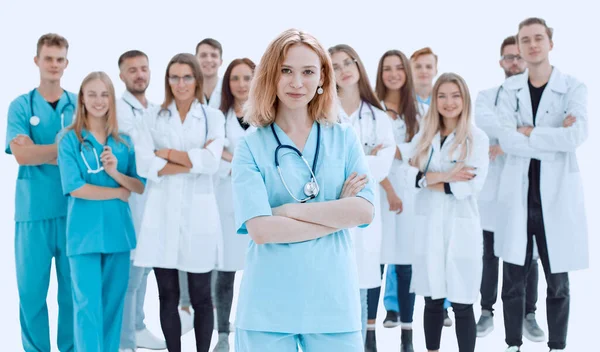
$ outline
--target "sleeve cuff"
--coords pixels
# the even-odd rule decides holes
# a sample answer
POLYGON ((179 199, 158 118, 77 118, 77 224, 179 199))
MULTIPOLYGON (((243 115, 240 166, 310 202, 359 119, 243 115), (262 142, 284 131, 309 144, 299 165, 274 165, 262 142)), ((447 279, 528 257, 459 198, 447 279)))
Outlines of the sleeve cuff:
POLYGON ((156 156, 154 157, 153 157, 147 177, 147 179, 149 179, 153 181, 154 182, 159 183, 161 179, 161 178, 158 174, 158 172, 164 168, 167 164, 168 163, 166 160, 156 156))

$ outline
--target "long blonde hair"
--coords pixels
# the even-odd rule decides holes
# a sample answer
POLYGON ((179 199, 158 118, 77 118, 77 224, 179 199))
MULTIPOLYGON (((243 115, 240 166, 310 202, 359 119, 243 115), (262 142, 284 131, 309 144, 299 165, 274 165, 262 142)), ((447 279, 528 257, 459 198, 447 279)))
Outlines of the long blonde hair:
MULTIPOLYGON (((433 88, 431 98, 431 104, 421 123, 421 130, 422 134, 415 150, 414 164, 423 172, 428 159, 432 142, 435 135, 444 128, 443 118, 438 110, 437 96, 440 86, 445 83, 453 83, 458 87, 463 101, 463 109, 459 117, 455 132, 455 137, 448 153, 452 155, 459 145, 463 145, 472 144, 471 123, 472 118, 471 101, 469 90, 463 78, 457 74, 453 73, 443 73, 437 80, 433 88)), ((471 153, 471 148, 466 147, 461 149, 460 160, 464 160, 468 157, 467 153, 471 153)))
POLYGON ((308 115, 317 122, 324 122, 335 123, 337 119, 335 100, 336 95, 335 84, 335 78, 331 60, 327 52, 315 37, 305 32, 294 29, 290 29, 283 32, 270 43, 256 68, 255 75, 250 88, 249 97, 244 109, 244 121, 254 126, 263 127, 269 125, 274 122, 279 101, 277 97, 277 87, 281 74, 281 67, 290 47, 294 45, 304 45, 313 50, 320 59, 323 94, 316 94, 308 104, 308 115))
POLYGON ((74 123, 67 128, 74 130, 79 141, 83 144, 82 130, 85 129, 89 131, 90 127, 88 121, 87 112, 83 101, 84 97, 83 91, 85 86, 90 82, 94 80, 99 80, 104 83, 109 93, 109 107, 107 113, 107 117, 105 129, 107 136, 112 136, 115 141, 119 142, 123 142, 119 135, 118 124, 116 114, 116 100, 114 87, 111 80, 107 74, 101 71, 97 71, 89 74, 85 77, 80 87, 77 100, 77 105, 74 123))

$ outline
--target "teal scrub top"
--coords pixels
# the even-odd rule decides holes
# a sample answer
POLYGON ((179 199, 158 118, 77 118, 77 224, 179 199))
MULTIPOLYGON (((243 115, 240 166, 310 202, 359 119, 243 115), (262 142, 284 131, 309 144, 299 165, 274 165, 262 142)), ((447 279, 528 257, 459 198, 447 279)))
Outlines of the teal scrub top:
MULTIPOLYGON (((80 150, 93 171, 101 165, 101 161, 97 162, 92 147, 96 150, 99 159, 104 146, 97 141, 92 134, 85 130, 81 133, 85 142, 83 147, 74 130, 68 130, 59 142, 58 149, 58 162, 61 172, 62 189, 64 194, 68 197, 67 232, 67 255, 71 256, 89 253, 109 253, 124 252, 135 248, 136 238, 129 204, 118 199, 106 200, 87 200, 70 196, 71 192, 76 190, 87 184, 99 186, 117 188, 121 186, 103 170, 97 173, 89 173, 81 155, 80 150)), ((110 146, 114 155, 118 160, 117 168, 119 172, 128 176, 137 178, 145 183, 145 179, 138 176, 136 168, 134 146, 128 136, 121 134, 122 141, 116 141, 111 135, 107 139, 106 145, 110 146)))
MULTIPOLYGON (((361 329, 360 297, 353 241, 347 228, 319 239, 290 244, 268 244, 258 245, 250 240, 236 317, 236 328, 248 330, 293 333, 333 333, 357 331, 361 329)), ((232 168, 232 178, 236 224, 238 234, 247 234, 246 221, 255 217, 272 215, 272 208, 295 202, 286 190, 275 167, 274 154, 277 144, 270 127, 260 128, 239 143, 235 151, 232 168)), ((320 152, 315 174, 321 191, 313 201, 320 202, 338 199, 344 182, 351 173, 367 174, 370 181, 358 195, 373 203, 374 182, 370 176, 367 162, 357 137, 351 126, 335 124, 321 127, 320 152)), ((294 151, 283 149, 278 154, 284 178, 290 189, 298 199, 304 198, 303 187, 310 177, 310 171, 294 151)), ((314 123, 304 148, 303 154, 311 167, 314 159, 317 140, 317 124, 314 123)), ((290 138, 275 124, 275 129, 282 144, 294 145, 290 138)))
POLYGON ((424 104, 429 106, 431 102, 431 95, 424 100, 417 94, 416 93, 417 100, 419 103, 424 104))
MULTIPOLYGON (((10 142, 19 135, 28 135, 36 145, 47 145, 55 143, 57 135, 62 128, 61 115, 64 114, 64 127, 69 126, 73 120, 77 95, 64 91, 55 109, 35 89, 29 93, 21 95, 10 103, 7 120, 5 153, 12 154, 10 147, 10 142), (37 126, 32 118, 34 113, 39 119, 37 126), (32 109, 31 99, 33 99, 33 113, 32 109)), ((15 221, 20 222, 44 220, 67 216, 67 198, 62 194, 61 189, 59 168, 55 165, 44 164, 35 166, 19 166, 15 196, 15 221)))

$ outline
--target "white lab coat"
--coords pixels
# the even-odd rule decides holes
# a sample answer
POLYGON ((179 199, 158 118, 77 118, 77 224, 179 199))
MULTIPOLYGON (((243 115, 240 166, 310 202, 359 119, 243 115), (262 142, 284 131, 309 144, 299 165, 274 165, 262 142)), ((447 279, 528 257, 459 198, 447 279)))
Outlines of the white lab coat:
MULTIPOLYGON (((406 126, 403 119, 399 118, 395 120, 390 118, 396 145, 403 156, 403 160, 394 159, 389 173, 388 178, 393 187, 396 194, 403 201, 403 210, 401 214, 389 211, 389 204, 385 190, 380 186, 380 201, 382 224, 381 264, 411 265, 412 261, 414 244, 413 236, 414 232, 414 199, 416 191, 414 186, 414 182, 407 184, 402 174, 402 165, 407 162, 406 156, 413 154, 411 149, 415 145, 405 141, 406 135, 406 126)), ((419 104, 419 114, 424 114, 429 106, 423 104, 419 104)), ((421 115, 416 116, 420 122, 421 115)))
MULTIPOLYGON (((480 194, 479 199, 479 206, 481 217, 481 223, 483 230, 494 232, 496 223, 498 216, 497 202, 498 186, 502 169, 505 161, 505 155, 499 155, 494 161, 490 161, 486 181, 480 194)), ((497 133, 500 124, 497 112, 497 103, 496 99, 499 95, 500 85, 480 92, 477 97, 475 103, 475 121, 478 127, 482 129, 488 136, 490 141, 490 146, 497 145, 498 141, 497 133)))
POLYGON ((220 109, 222 92, 222 78, 219 78, 215 87, 209 98, 208 106, 218 110, 220 109))
MULTIPOLYGON (((395 143, 390 119, 385 112, 373 107, 374 117, 366 101, 363 106, 349 116, 340 107, 340 121, 351 124, 355 130, 363 146, 367 143, 376 145, 383 144, 384 148, 380 150, 376 156, 367 155, 366 158, 374 181, 378 183, 387 177, 395 154, 395 143)), ((353 235, 359 278, 359 288, 364 289, 379 287, 381 283, 380 259, 382 227, 380 210, 376 208, 373 220, 367 228, 354 228, 350 230, 353 235)), ((379 204, 380 200, 379 186, 374 191, 374 204, 379 204)))
MULTIPOLYGON (((231 163, 222 159, 221 158, 219 170, 215 179, 217 197, 217 201, 222 229, 222 236, 219 237, 218 248, 218 262, 217 269, 223 271, 235 271, 244 269, 246 253, 249 241, 249 236, 238 235, 235 225, 235 221, 233 201, 233 192, 231 180, 231 163)), ((256 127, 250 126, 246 131, 241 127, 233 109, 230 109, 225 118, 225 127, 226 139, 225 148, 228 152, 233 153, 238 143, 245 136, 256 131, 256 127)))
MULTIPOLYGON (((129 147, 133 148, 137 142, 144 120, 148 119, 149 113, 156 110, 156 105, 149 102, 146 109, 129 91, 125 90, 121 99, 116 101, 117 119, 119 131, 130 136, 134 145, 129 147)), ((139 235, 145 204, 148 192, 145 191, 143 194, 131 193, 129 200, 129 204, 131 211, 136 237, 139 235)), ((135 249, 131 251, 131 258, 133 259, 135 255, 135 249)))
POLYGON ((502 240, 495 242, 495 251, 504 261, 521 266, 525 263, 527 237, 527 203, 529 182, 528 173, 531 157, 541 161, 540 189, 545 230, 551 273, 559 273, 588 268, 589 264, 587 229, 583 192, 576 154, 577 149, 587 137, 588 131, 587 108, 587 87, 574 78, 560 72, 554 67, 549 81, 543 93, 537 112, 536 124, 529 138, 516 131, 518 126, 533 126, 532 106, 528 84, 528 72, 507 79, 503 86, 499 102, 501 129, 499 133, 500 145, 507 155, 500 182, 498 196, 498 213, 496 227, 496 237, 502 240), (578 119, 572 127, 562 128, 563 121, 569 113, 578 119))
MULTIPOLYGON (((485 133, 473 125, 471 129, 472 141, 467 148, 471 150, 465 164, 476 168, 476 177, 470 181, 450 183, 452 195, 428 189, 419 189, 415 198, 415 211, 414 254, 412 268, 411 292, 435 299, 446 298, 454 303, 473 304, 478 298, 482 273, 483 240, 477 201, 478 195, 485 181, 489 160, 488 154, 489 140, 485 133)), ((448 155, 455 137, 454 133, 450 134, 440 150, 440 135, 438 131, 432 142, 433 153, 429 168, 430 172, 447 172, 456 166, 450 160, 458 160, 464 144, 457 148, 452 156, 448 155)), ((418 169, 404 164, 406 181, 415 185, 418 169)), ((420 133, 412 139, 417 143, 421 137, 420 133)))
POLYGON ((158 111, 150 116, 144 125, 144 134, 135 148, 138 173, 147 179, 146 189, 148 193, 135 260, 135 266, 169 268, 196 273, 209 272, 215 268, 217 257, 217 243, 221 233, 221 225, 214 191, 213 176, 218 170, 224 143, 223 115, 220 111, 201 104, 195 100, 183 124, 174 102, 167 108, 172 116, 166 116, 158 111), (154 151, 166 148, 187 152, 193 166, 190 173, 164 176, 158 176, 158 172, 167 164, 166 160, 155 156, 154 151), (205 126, 206 117, 202 111, 203 106, 208 116, 208 131, 207 138, 205 126), (206 148, 202 147, 209 138, 215 140, 206 148))

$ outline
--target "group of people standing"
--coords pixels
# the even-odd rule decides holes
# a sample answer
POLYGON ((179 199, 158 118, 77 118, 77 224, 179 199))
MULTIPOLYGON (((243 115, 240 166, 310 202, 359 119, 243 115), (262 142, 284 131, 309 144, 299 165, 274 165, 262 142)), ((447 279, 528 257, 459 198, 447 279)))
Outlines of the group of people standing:
POLYGON ((339 44, 326 50, 311 34, 295 30, 285 31, 270 43, 258 66, 248 58, 233 59, 220 79, 223 49, 218 41, 208 38, 197 44, 195 54, 176 54, 165 71, 165 99, 159 106, 148 101, 145 94, 150 81, 149 58, 139 50, 126 51, 117 61, 126 92, 117 100, 111 79, 103 72, 92 72, 83 81, 77 95, 64 91, 59 82, 68 64, 66 38, 50 33, 39 38, 35 61, 40 70, 40 87, 15 99, 9 108, 6 149, 20 163, 17 183, 15 244, 22 338, 25 351, 50 351, 46 298, 52 257, 56 260, 59 289, 58 347, 62 351, 135 351, 137 347, 181 351, 181 334, 194 329, 197 352, 210 350, 215 307, 219 337, 214 352, 228 351, 235 272, 244 270, 235 323, 235 351, 376 351, 375 324, 382 280, 385 274, 385 327, 401 326, 401 352, 412 352, 415 294, 425 297, 424 328, 427 351, 439 351, 443 326, 452 324, 447 308, 454 311, 459 351, 474 352, 476 339, 493 330, 493 305, 497 302, 499 258, 504 259, 502 292, 507 352, 518 352, 524 335, 534 341, 546 340, 535 319, 538 275, 537 260, 541 260, 548 286, 547 297, 549 348, 558 352, 566 347, 569 305, 568 272, 588 266, 587 232, 582 192, 575 151, 587 136, 586 87, 549 64, 553 32, 541 18, 528 18, 519 25, 518 33, 502 42, 500 65, 508 77, 502 85, 479 93, 473 110, 467 82, 455 73, 442 73, 435 82, 438 57, 427 47, 409 57, 397 49, 382 54, 373 90, 359 54, 349 45, 339 44), (158 286, 162 339, 145 328, 143 308, 147 277, 153 268, 158 286), (481 295, 482 315, 476 323, 473 307, 481 295))

